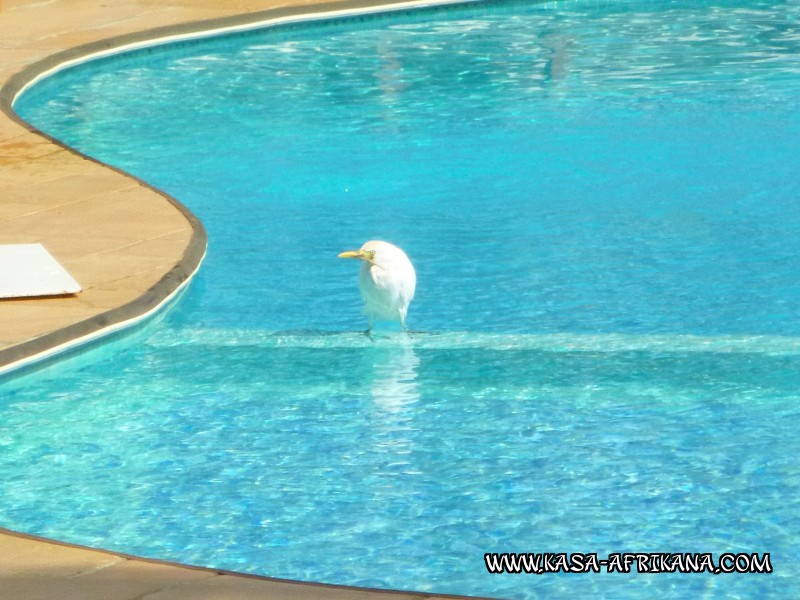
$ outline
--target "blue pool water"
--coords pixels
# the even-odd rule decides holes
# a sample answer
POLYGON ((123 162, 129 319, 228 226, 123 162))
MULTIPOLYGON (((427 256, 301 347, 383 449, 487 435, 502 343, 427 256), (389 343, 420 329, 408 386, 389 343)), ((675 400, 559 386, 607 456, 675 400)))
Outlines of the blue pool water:
POLYGON ((15 107, 23 117, 82 151, 129 171, 176 196, 201 218, 210 235, 209 257, 181 303, 143 338, 89 364, 9 381, 0 388, 0 526, 121 551, 266 575, 336 583, 516 598, 758 596, 780 594, 800 584, 800 444, 794 420, 800 416, 800 259, 800 3, 679 1, 515 3, 269 30, 114 58, 64 72, 28 90, 15 107), (769 575, 488 575, 482 554, 502 551, 600 552, 770 552, 775 572, 769 575), (374 237, 402 245, 417 267, 419 286, 408 316, 414 334, 365 338, 354 265, 335 256, 374 237))

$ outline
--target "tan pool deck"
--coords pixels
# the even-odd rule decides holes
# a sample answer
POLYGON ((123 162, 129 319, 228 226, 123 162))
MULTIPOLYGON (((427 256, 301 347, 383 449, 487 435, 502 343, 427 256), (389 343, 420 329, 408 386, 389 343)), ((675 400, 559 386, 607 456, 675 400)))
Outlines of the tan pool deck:
MULTIPOLYGON (((38 134, 7 112, 0 111, 0 244, 42 243, 84 288, 80 294, 67 298, 0 300, 0 369, 48 348, 136 316, 157 305, 194 272, 202 257, 206 242, 203 228, 182 206, 146 184, 79 155, 38 134)), ((422 594, 374 591, 280 581, 156 562, 53 542, 0 530, 0 600, 113 600, 300 599, 319 598, 367 600, 439 597, 422 594)), ((277 10, 290 10, 303 5, 321 5, 313 0, 0 0, 0 88, 8 90, 53 55, 69 56, 74 48, 164 27, 186 28, 185 24, 277 10)), ((328 2, 330 8, 353 4, 353 0, 328 2)))

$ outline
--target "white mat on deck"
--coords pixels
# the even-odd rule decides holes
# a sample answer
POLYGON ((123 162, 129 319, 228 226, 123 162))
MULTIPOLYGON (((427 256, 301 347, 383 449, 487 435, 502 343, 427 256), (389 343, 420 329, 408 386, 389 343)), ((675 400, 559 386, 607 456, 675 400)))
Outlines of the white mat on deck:
POLYGON ((0 245, 0 298, 14 298, 74 294, 81 291, 81 287, 46 250, 41 244, 14 244, 12 245, 0 245))

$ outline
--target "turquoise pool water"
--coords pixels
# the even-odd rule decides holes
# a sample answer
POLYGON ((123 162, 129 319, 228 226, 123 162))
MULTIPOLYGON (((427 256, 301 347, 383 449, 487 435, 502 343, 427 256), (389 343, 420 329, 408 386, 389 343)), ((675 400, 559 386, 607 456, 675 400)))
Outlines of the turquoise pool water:
POLYGON ((0 389, 0 526, 138 554, 274 576, 338 583, 515 598, 765 596, 796 588, 800 574, 799 492, 800 274, 796 233, 800 223, 800 5, 796 2, 647 2, 512 3, 271 30, 113 58, 64 72, 28 90, 16 106, 24 118, 87 153, 132 172, 178 197, 200 217, 210 233, 209 257, 182 302, 141 340, 89 365, 8 381, 0 389), (482 554, 504 552, 770 552, 775 572, 769 575, 488 575, 482 554), (408 315, 412 336, 364 337, 354 266, 335 255, 373 237, 402 245, 418 268, 418 290, 408 315))

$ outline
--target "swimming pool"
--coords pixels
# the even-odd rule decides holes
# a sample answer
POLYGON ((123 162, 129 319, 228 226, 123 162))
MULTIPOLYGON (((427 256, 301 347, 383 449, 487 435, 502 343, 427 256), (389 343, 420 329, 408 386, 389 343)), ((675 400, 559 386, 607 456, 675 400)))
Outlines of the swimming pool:
POLYGON ((794 3, 574 3, 506 6, 269 31, 88 65, 37 85, 17 105, 24 117, 82 150, 143 177, 181 199, 205 222, 211 242, 206 266, 180 306, 142 342, 112 360, 50 377, 45 373, 3 394, 2 525, 18 529, 145 555, 277 576, 342 583, 514 597, 596 595, 623 597, 771 593, 796 581, 797 413, 797 308, 798 5, 794 3), (483 565, 484 551, 771 551, 776 572, 771 575, 489 576, 483 565), (369 340, 362 335, 354 271, 334 256, 372 236, 402 244, 418 267, 419 289, 408 320, 416 335, 369 340))

